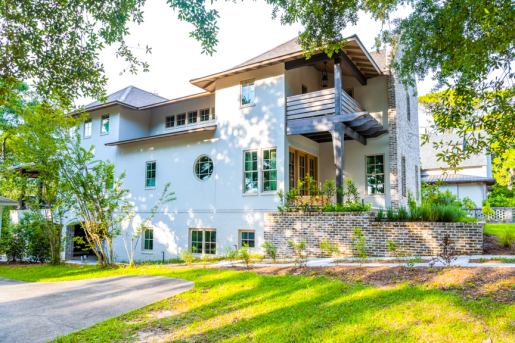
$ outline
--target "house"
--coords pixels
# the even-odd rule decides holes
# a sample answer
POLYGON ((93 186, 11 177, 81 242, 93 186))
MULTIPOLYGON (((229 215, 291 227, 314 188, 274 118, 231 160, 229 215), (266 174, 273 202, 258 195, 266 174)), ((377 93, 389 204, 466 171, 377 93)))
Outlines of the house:
MULTIPOLYGON (((472 155, 467 159, 458 165, 459 170, 451 170, 448 165, 443 159, 439 160, 437 154, 446 150, 453 146, 459 149, 463 149, 463 144, 457 133, 450 133, 431 136, 429 142, 420 148, 421 159, 421 175, 422 181, 429 183, 434 183, 440 180, 446 184, 439 188, 443 191, 449 190, 461 200, 466 197, 470 198, 478 207, 482 207, 482 200, 488 198, 488 193, 487 188, 495 183, 496 179, 492 177, 491 155, 487 153, 486 148, 476 155, 472 155), (443 142, 443 147, 435 149, 433 143, 438 143, 443 142)), ((482 136, 487 135, 483 131, 482 136)))
MULTIPOLYGON (((420 186, 418 120, 415 89, 407 89, 398 83, 388 67, 387 50, 368 52, 357 36, 350 36, 344 49, 330 57, 319 51, 306 61, 300 46, 293 39, 231 69, 196 78, 190 81, 204 92, 180 98, 169 100, 131 86, 112 94, 106 103, 96 102, 86 106, 89 116, 81 125, 82 143, 85 148, 95 145, 95 158, 113 161, 117 175, 126 171, 123 187, 128 188, 138 216, 144 219, 169 181, 177 200, 167 204, 157 213, 142 239, 136 261, 176 257, 181 251, 195 247, 196 253, 207 254, 223 253, 226 248, 238 248, 245 244, 257 249, 264 241, 264 213, 276 211, 280 202, 278 191, 296 187, 297 180, 309 174, 321 185, 327 180, 335 180, 341 186, 345 178, 353 178, 362 197, 374 207, 407 205, 408 191, 419 192, 420 186)), ((115 247, 120 260, 127 260, 121 239, 115 247)), ((70 228, 70 237, 76 228, 70 228)))

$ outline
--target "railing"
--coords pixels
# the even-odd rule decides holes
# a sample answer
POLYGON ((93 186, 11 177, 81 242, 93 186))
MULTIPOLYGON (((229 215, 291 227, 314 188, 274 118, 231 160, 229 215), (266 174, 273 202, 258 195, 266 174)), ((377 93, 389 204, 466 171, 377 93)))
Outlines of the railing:
MULTIPOLYGON (((335 110, 335 88, 293 96, 287 98, 286 110, 287 120, 293 120, 328 115, 333 115, 337 113, 335 110)), ((364 108, 345 92, 342 89, 341 104, 341 113, 351 113, 364 112, 364 108)))

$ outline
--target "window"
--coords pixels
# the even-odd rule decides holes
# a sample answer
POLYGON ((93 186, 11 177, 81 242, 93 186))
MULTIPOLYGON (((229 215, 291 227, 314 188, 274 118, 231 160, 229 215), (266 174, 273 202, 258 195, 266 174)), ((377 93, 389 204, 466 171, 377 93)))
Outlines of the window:
POLYGON ((411 119, 411 115, 410 100, 410 96, 408 91, 406 92, 407 104, 407 120, 410 121, 411 119))
POLYGON ((200 122, 207 121, 209 121, 210 120, 209 115, 210 114, 209 107, 208 109, 204 109, 200 110, 200 122))
POLYGON ((290 151, 289 154, 289 188, 290 190, 294 188, 295 188, 295 153, 290 151))
POLYGON ((92 129, 92 119, 86 119, 86 121, 84 123, 84 137, 91 137, 92 129))
POLYGON ((277 191, 277 177, 276 154, 276 149, 264 149, 263 152, 263 191, 277 191))
POLYGON ((204 254, 216 254, 216 230, 203 230, 195 229, 191 231, 191 250, 193 253, 204 254))
POLYGON ((151 228, 146 228, 145 227, 144 232, 143 249, 146 250, 153 250, 153 229, 151 228))
POLYGON ((180 126, 187 124, 186 123, 186 113, 181 113, 183 114, 178 114, 177 117, 177 124, 175 125, 180 126))
MULTIPOLYGON (((305 166, 305 157, 304 155, 300 155, 299 158, 299 180, 304 180, 306 175, 305 166)), ((305 189, 301 189, 300 191, 300 195, 305 195, 305 189)))
POLYGON ((246 246, 250 248, 254 248, 255 246, 255 232, 243 231, 241 233, 241 248, 246 246))
POLYGON ((310 177, 314 179, 315 173, 315 163, 314 159, 310 158, 309 159, 309 173, 310 177))
POLYGON ((146 187, 155 187, 156 173, 156 162, 147 162, 146 165, 146 187))
POLYGON ((305 94, 308 93, 308 89, 307 86, 306 86, 303 84, 302 83, 301 90, 301 94, 305 94))
POLYGON ((415 166, 415 175, 416 193, 416 200, 419 200, 420 194, 420 190, 419 173, 419 167, 417 166, 415 166))
POLYGON ((215 107, 213 107, 211 108, 212 120, 215 120, 215 107))
POLYGON ((254 80, 246 80, 248 81, 243 81, 241 84, 241 106, 250 105, 250 104, 254 104, 255 100, 254 80))
POLYGON ((401 174, 402 180, 402 196, 406 197, 407 196, 406 181, 406 167, 405 158, 406 157, 402 156, 401 161, 401 174))
POLYGON ((168 115, 165 119, 165 128, 173 128, 175 123, 175 116, 173 115, 169 116, 168 115))
POLYGON ((257 158, 258 154, 257 151, 246 151, 244 154, 245 158, 244 169, 244 193, 254 193, 258 191, 258 163, 257 158))
POLYGON ((194 166, 195 172, 196 177, 200 180, 208 180, 211 175, 213 171, 213 161, 208 156, 204 155, 205 156, 200 156, 196 161, 194 166))
POLYGON ((384 171, 384 155, 375 155, 371 156, 367 156, 366 159, 367 186, 367 195, 380 194, 384 194, 385 192, 384 180, 385 176, 384 171))
POLYGON ((354 98, 353 93, 353 88, 349 88, 351 89, 345 89, 344 92, 352 98, 354 98))
POLYGON ((197 123, 197 119, 198 113, 197 111, 191 111, 193 112, 188 112, 188 124, 190 124, 197 123))
POLYGON ((101 134, 105 134, 109 133, 109 115, 102 115, 101 120, 101 134))

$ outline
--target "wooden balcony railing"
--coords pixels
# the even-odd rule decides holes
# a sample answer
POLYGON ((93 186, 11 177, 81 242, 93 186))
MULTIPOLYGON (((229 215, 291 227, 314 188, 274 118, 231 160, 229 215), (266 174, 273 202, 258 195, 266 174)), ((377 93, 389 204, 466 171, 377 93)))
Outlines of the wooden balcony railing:
MULTIPOLYGON (((286 110, 287 120, 292 120, 337 114, 335 107, 335 88, 323 90, 294 96, 287 97, 286 110)), ((342 90, 342 102, 340 114, 365 112, 364 108, 351 97, 346 92, 342 90)))

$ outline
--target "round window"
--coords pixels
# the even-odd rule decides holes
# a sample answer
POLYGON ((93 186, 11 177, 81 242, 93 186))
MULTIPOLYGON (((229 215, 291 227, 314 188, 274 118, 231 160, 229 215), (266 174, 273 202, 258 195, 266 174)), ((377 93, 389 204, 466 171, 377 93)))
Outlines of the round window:
POLYGON ((200 180, 208 180, 211 175, 213 171, 213 162, 210 157, 203 155, 205 156, 201 156, 196 160, 194 168, 196 177, 200 180))

